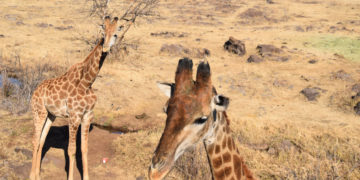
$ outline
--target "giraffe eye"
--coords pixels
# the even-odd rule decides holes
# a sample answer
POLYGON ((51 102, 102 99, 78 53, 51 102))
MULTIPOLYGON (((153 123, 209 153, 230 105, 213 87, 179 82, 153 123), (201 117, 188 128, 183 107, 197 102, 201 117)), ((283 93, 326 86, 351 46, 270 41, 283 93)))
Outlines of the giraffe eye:
POLYGON ((208 117, 204 116, 200 118, 199 118, 194 121, 194 124, 201 124, 205 123, 208 119, 208 117))

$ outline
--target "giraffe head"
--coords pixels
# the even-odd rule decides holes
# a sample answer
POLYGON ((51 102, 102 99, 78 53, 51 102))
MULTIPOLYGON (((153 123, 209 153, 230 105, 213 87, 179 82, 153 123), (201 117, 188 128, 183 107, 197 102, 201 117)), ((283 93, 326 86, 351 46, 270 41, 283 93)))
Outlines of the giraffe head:
POLYGON ((106 16, 104 20, 104 24, 101 26, 103 30, 103 40, 104 38, 103 45, 103 52, 108 52, 113 44, 115 43, 117 36, 118 33, 123 27, 124 26, 120 26, 118 22, 118 17, 116 17, 111 21, 110 17, 108 16, 106 16))
POLYGON ((211 83, 210 65, 206 62, 201 62, 198 66, 197 70, 196 81, 193 80, 192 75, 192 60, 185 58, 180 60, 179 61, 175 78, 175 84, 163 83, 158 84, 159 88, 168 96, 170 97, 164 109, 167 114, 166 125, 163 133, 152 160, 149 170, 149 175, 150 179, 161 179, 165 177, 171 169, 176 160, 183 154, 186 149, 203 140, 209 140, 213 139, 214 129, 216 122, 216 117, 214 117, 218 111, 225 111, 229 103, 229 99, 223 96, 217 94, 211 83))

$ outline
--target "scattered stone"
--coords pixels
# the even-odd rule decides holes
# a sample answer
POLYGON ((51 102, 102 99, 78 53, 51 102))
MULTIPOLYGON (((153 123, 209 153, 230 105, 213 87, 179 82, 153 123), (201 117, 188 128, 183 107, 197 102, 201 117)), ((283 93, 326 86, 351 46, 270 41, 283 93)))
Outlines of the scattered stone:
POLYGON ((34 24, 38 27, 43 28, 51 27, 52 25, 53 24, 42 23, 41 23, 34 24))
POLYGON ((309 60, 308 63, 313 64, 317 63, 317 60, 313 59, 311 60, 309 60))
POLYGON ((276 155, 277 153, 275 149, 276 148, 270 147, 272 148, 269 148, 267 152, 271 155, 276 155))
POLYGON ((204 47, 203 52, 205 56, 210 56, 211 52, 210 54, 210 50, 209 50, 205 48, 204 47))
POLYGON ((16 24, 17 25, 24 25, 26 24, 21 21, 17 21, 16 24))
POLYGON ((238 40, 233 37, 230 37, 228 41, 226 41, 224 45, 224 49, 232 53, 236 54, 240 56, 243 56, 246 52, 245 45, 242 41, 238 40))
POLYGON ((300 93, 301 93, 306 97, 308 101, 316 101, 317 99, 320 95, 319 88, 313 88, 307 87, 309 88, 306 88, 300 91, 300 93))
POLYGON ((18 153, 20 152, 25 155, 28 159, 31 159, 32 157, 32 152, 30 150, 22 148, 16 147, 14 151, 18 153))
POLYGON ((310 25, 311 26, 307 26, 306 29, 307 32, 313 30, 314 28, 314 27, 310 25))
POLYGON ((150 33, 151 36, 159 37, 158 36, 167 38, 176 37, 180 38, 185 37, 189 36, 188 35, 188 33, 180 32, 182 33, 176 32, 171 32, 166 31, 162 32, 150 33))
POLYGON ((360 102, 357 102, 356 106, 354 106, 354 110, 357 115, 360 115, 360 102))
POLYGON ((143 176, 140 176, 136 177, 136 180, 145 180, 147 179, 143 176))
POLYGON ((289 60, 291 58, 288 56, 277 56, 272 58, 271 59, 271 60, 285 62, 289 60))
POLYGON ((248 63, 259 63, 263 61, 263 58, 262 58, 257 55, 250 55, 248 59, 247 60, 248 63))
POLYGON ((358 93, 360 93, 360 83, 356 83, 358 84, 354 84, 352 87, 352 91, 358 93))
POLYGON ((280 80, 276 79, 275 81, 274 79, 273 86, 278 87, 288 87, 289 85, 287 80, 280 80))
POLYGON ((135 117, 136 119, 140 119, 149 118, 149 116, 145 113, 141 113, 143 114, 137 115, 135 117))
POLYGON ((351 75, 347 73, 343 70, 340 70, 331 74, 334 74, 331 76, 335 79, 338 79, 348 81, 352 81, 352 79, 351 75))
POLYGON ((267 56, 272 56, 273 53, 274 55, 274 53, 278 54, 283 52, 283 50, 272 45, 265 44, 262 44, 258 45, 256 49, 257 49, 260 55, 264 57, 267 56))
POLYGON ((301 32, 305 32, 305 30, 300 26, 296 26, 295 29, 296 31, 301 32))
POLYGON ((62 30, 66 30, 71 29, 74 27, 72 26, 63 27, 65 26, 58 26, 60 27, 55 27, 55 29, 62 30))

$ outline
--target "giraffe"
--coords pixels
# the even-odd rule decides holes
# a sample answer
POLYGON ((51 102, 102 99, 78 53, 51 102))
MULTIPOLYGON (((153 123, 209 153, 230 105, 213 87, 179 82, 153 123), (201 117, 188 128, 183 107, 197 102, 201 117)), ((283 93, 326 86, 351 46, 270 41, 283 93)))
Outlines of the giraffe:
POLYGON ((111 17, 107 16, 104 18, 103 31, 103 36, 84 61, 77 63, 70 67, 66 73, 59 77, 43 81, 36 89, 33 94, 31 100, 31 105, 34 121, 33 149, 32 166, 30 174, 30 180, 39 180, 40 176, 41 156, 44 143, 51 126, 56 117, 68 118, 69 128, 69 143, 68 148, 69 164, 68 179, 72 180, 73 176, 76 147, 76 136, 78 128, 81 123, 81 146, 83 169, 83 180, 89 180, 88 171, 87 155, 88 149, 88 135, 90 124, 93 118, 93 111, 97 98, 91 87, 95 80, 111 47, 115 42, 118 33, 123 26, 118 26, 118 18, 116 17, 111 21, 111 17))
POLYGON ((196 81, 193 81, 192 74, 192 60, 185 58, 179 60, 175 78, 175 84, 169 83, 158 83, 159 87, 169 98, 163 110, 167 113, 166 125, 152 160, 149 170, 149 179, 155 180, 164 178, 170 171, 175 162, 184 152, 188 148, 201 141, 204 143, 213 179, 218 180, 229 179, 236 180, 245 179, 249 180, 256 179, 248 168, 240 154, 231 135, 230 122, 226 114, 226 110, 229 104, 229 98, 217 94, 216 90, 212 85, 211 80, 210 65, 206 62, 202 62, 198 65, 196 81))

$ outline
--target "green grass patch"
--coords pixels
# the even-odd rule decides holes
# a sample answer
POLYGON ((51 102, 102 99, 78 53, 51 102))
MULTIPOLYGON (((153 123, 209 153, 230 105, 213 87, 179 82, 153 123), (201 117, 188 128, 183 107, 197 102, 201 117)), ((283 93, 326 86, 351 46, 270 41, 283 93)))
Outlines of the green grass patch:
POLYGON ((307 47, 319 49, 319 50, 331 53, 336 53, 343 56, 348 59, 356 61, 360 61, 360 37, 357 38, 353 37, 342 36, 330 35, 324 35, 322 36, 315 36, 311 37, 308 41, 309 43, 307 47))

